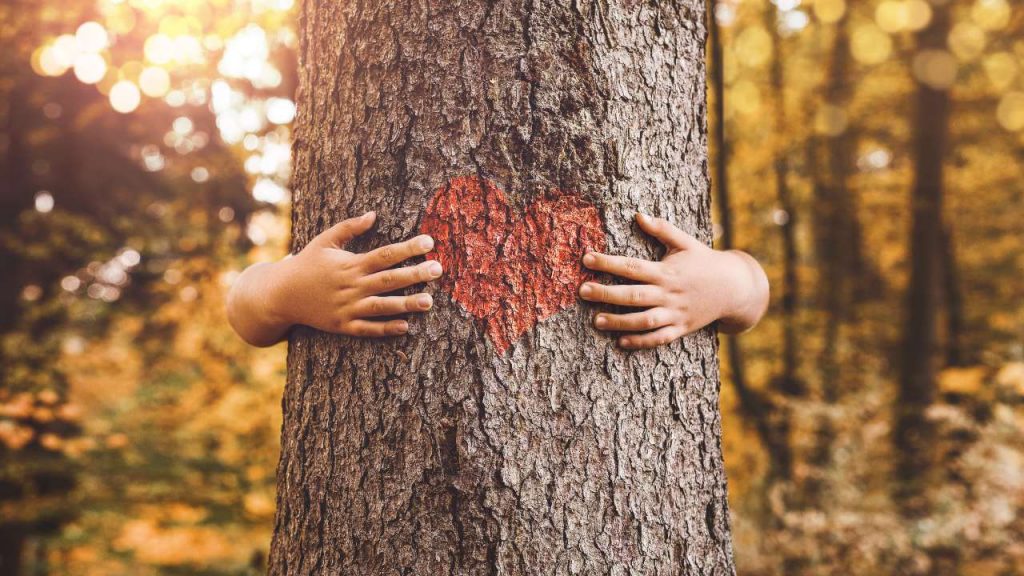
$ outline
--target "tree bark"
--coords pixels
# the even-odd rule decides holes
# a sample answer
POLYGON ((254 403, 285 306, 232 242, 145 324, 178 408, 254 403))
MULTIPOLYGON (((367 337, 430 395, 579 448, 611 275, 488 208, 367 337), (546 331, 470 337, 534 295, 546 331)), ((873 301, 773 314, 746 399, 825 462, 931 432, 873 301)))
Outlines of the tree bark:
POLYGON ((721 447, 716 336, 711 328, 654 351, 627 354, 591 326, 592 308, 553 296, 578 275, 584 230, 593 214, 609 251, 651 258, 658 252, 631 224, 636 210, 665 216, 710 244, 710 209, 707 167, 703 3, 695 0, 666 3, 475 0, 388 3, 305 1, 300 14, 300 84, 295 149, 293 248, 299 249, 333 222, 375 208, 379 228, 352 249, 361 250, 413 236, 425 220, 452 233, 438 235, 438 254, 462 254, 435 292, 435 308, 399 339, 363 341, 298 328, 291 335, 278 482, 278 505, 269 574, 734 574, 721 447), (503 305, 477 318, 484 297, 505 290, 503 305), (489 253, 504 276, 492 279, 482 262, 489 253), (548 246, 521 230, 553 238, 548 246))

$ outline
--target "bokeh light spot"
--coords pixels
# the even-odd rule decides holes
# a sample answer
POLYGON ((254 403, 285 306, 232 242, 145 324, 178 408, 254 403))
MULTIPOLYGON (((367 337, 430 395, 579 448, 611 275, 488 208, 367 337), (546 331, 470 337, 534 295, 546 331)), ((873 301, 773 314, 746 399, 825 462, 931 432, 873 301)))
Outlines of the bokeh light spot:
POLYGON ((210 176, 208 169, 204 167, 196 167, 191 171, 190 176, 193 181, 197 183, 203 183, 208 181, 210 176))
POLYGON ((869 65, 883 63, 892 53, 892 40, 890 36, 876 26, 869 24, 862 24, 855 29, 851 37, 851 53, 858 62, 869 65))
POLYGON ((1006 130, 1016 132, 1024 130, 1024 93, 1020 92, 1009 92, 1002 97, 997 109, 997 119, 1000 125, 1006 130))
POLYGON ((170 87, 170 77, 167 71, 161 67, 148 67, 143 70, 139 77, 139 83, 141 91, 147 96, 157 98, 164 96, 168 91, 170 87))
POLYGON ((751 81, 744 80, 735 84, 730 91, 729 97, 725 99, 726 105, 733 110, 743 115, 752 115, 757 113, 761 107, 761 96, 759 88, 751 81))
POLYGON ((34 207, 37 212, 45 214, 51 212, 55 205, 54 197, 47 191, 38 191, 34 198, 34 207))
POLYGON ((947 90, 953 85, 957 77, 958 69, 957 60, 946 50, 922 50, 913 58, 912 69, 914 77, 920 82, 936 90, 947 90))
POLYGON ((98 52, 108 47, 109 39, 106 29, 100 24, 93 21, 82 23, 78 28, 75 37, 78 50, 85 52, 98 52))
POLYGON ((820 21, 827 24, 833 24, 841 20, 846 13, 847 7, 845 0, 817 0, 813 5, 814 13, 820 21))
POLYGON ((1012 85, 1017 77, 1019 72, 1019 68, 1018 63, 1014 56, 1007 52, 999 52, 988 56, 983 60, 983 65, 990 82, 996 90, 1003 91, 1012 85))
POLYGON ((65 73, 68 69, 68 65, 63 62, 55 48, 51 46, 47 46, 38 51, 38 59, 33 59, 33 66, 37 73, 46 76, 59 76, 65 73))
POLYGON ((761 67, 769 61, 772 55, 772 40, 767 30, 759 26, 752 26, 742 31, 736 39, 733 48, 737 57, 742 64, 755 68, 761 67))
POLYGON ((1005 0, 977 0, 972 8, 971 16, 975 23, 983 29, 992 31, 1003 29, 1009 24, 1011 16, 1011 9, 1009 3, 1005 0))
POLYGON ((981 27, 969 22, 960 22, 954 26, 949 35, 948 42, 950 48, 955 55, 962 60, 971 60, 979 56, 984 51, 986 44, 986 33, 981 27))
POLYGON ((909 18, 909 12, 906 2, 894 0, 885 0, 876 6, 875 15, 875 20, 879 28, 884 31, 890 33, 896 33, 908 28, 909 18))
POLYGON ((291 123, 295 116, 296 110, 294 102, 285 98, 270 98, 267 102, 266 112, 267 118, 271 123, 281 125, 291 123))
POLYGON ((155 64, 165 64, 170 62, 173 56, 174 45, 170 38, 162 34, 155 34, 146 39, 144 46, 144 52, 146 59, 155 64))
POLYGON ((916 31, 922 30, 930 24, 933 16, 931 5, 926 0, 907 0, 906 4, 907 30, 916 31))
POLYGON ((109 98, 111 105, 115 111, 122 113, 129 113, 137 109, 141 101, 141 95, 137 86, 133 83, 127 80, 123 80, 116 83, 111 89, 109 94, 109 98))
POLYGON ((84 52, 77 55, 75 59, 74 68, 74 74, 80 81, 86 84, 95 84, 102 80, 106 74, 107 70, 107 64, 103 57, 95 53, 84 52))
POLYGON ((191 119, 184 116, 182 116, 175 119, 172 124, 172 130, 179 135, 186 135, 191 133, 194 127, 194 125, 191 119))

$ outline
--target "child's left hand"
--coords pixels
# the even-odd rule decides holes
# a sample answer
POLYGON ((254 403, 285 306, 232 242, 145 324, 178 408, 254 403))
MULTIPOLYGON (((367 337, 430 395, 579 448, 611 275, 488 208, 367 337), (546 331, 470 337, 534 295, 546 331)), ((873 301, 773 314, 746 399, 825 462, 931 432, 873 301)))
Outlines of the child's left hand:
POLYGON ((723 332, 736 333, 749 329, 759 321, 767 308, 769 295, 768 280, 762 268, 751 256, 739 251, 715 251, 665 220, 637 214, 637 222, 643 230, 665 244, 668 250, 661 262, 591 252, 584 256, 583 264, 588 268, 637 281, 642 284, 608 286, 593 282, 583 283, 579 296, 588 301, 647 309, 627 314, 598 313, 594 321, 595 327, 602 330, 644 333, 621 336, 618 341, 623 348, 651 348, 666 344, 716 321, 723 332))

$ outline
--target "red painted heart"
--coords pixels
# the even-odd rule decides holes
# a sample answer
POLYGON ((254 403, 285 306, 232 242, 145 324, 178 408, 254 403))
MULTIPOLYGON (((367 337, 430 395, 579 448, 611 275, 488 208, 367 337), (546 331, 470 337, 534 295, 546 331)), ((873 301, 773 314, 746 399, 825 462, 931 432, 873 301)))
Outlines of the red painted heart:
POLYGON ((454 178, 438 190, 427 208, 421 227, 422 233, 430 234, 435 239, 435 249, 426 257, 438 260, 444 268, 440 286, 472 315, 486 324, 486 332, 500 355, 538 322, 574 304, 580 283, 592 277, 580 264, 581 257, 589 250, 604 251, 606 244, 604 227, 596 206, 575 194, 553 190, 533 202, 520 217, 507 202, 505 195, 493 182, 473 176, 454 178))

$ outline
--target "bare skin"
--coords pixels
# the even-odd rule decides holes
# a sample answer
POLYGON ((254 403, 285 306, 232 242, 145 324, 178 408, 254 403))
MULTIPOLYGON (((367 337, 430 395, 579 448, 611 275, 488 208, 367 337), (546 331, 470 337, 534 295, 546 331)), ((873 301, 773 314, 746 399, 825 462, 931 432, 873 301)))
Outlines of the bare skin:
POLYGON ((619 346, 632 349, 652 348, 664 345, 717 321, 720 332, 737 333, 750 329, 762 318, 768 306, 769 286, 765 272, 754 258, 740 251, 715 251, 665 220, 638 214, 637 221, 641 228, 666 246, 668 252, 660 262, 592 252, 584 256, 583 263, 588 268, 639 282, 635 284, 611 286, 593 282, 584 283, 580 289, 580 296, 587 301, 645 309, 627 314, 598 313, 593 323, 597 329, 629 333, 618 338, 619 346))
POLYGON ((292 325, 302 324, 327 332, 363 337, 400 336, 408 331, 408 322, 403 319, 380 320, 380 317, 427 311, 433 306, 432 296, 425 293, 402 296, 380 296, 386 293, 439 278, 443 272, 439 262, 429 261, 413 266, 391 269, 397 264, 430 251, 435 243, 430 236, 423 235, 362 254, 344 251, 345 244, 373 227, 376 215, 372 212, 346 220, 320 234, 295 256, 277 262, 257 264, 246 269, 232 285, 227 302, 228 320, 237 333, 248 343, 260 347, 270 346, 284 339, 292 325))
MULTIPOLYGON (((292 325, 302 324, 327 332, 363 337, 397 336, 408 332, 408 320, 379 318, 429 311, 434 301, 426 292, 405 296, 380 296, 399 289, 435 280, 443 274, 440 263, 431 260, 411 267, 392 268, 398 264, 431 251, 435 242, 427 234, 361 254, 345 251, 344 245, 373 226, 376 216, 372 212, 343 221, 318 236, 298 254, 277 262, 257 264, 246 269, 234 283, 227 297, 228 322, 245 341, 257 347, 271 346, 284 339, 292 325)), ((715 251, 664 220, 638 215, 640 227, 663 243, 669 251, 660 263, 593 252, 583 256, 586 267, 642 283, 612 286, 589 282, 580 288, 581 298, 594 302, 647 309, 627 314, 598 313, 594 321, 596 329, 630 333, 617 340, 623 348, 651 348, 664 345, 718 320, 721 332, 739 333, 757 324, 767 308, 769 289, 765 273, 753 257, 738 251, 715 251)))

